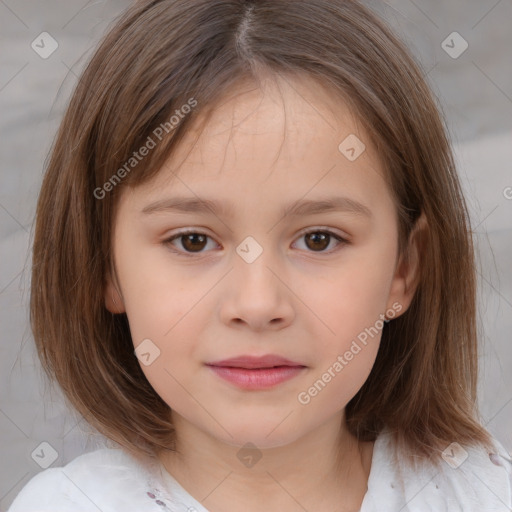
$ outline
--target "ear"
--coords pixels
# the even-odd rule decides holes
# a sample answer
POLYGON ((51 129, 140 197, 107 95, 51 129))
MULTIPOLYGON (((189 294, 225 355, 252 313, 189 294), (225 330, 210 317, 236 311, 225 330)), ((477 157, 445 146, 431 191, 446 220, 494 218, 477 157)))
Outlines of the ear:
POLYGON ((402 306, 395 318, 406 311, 410 306, 416 290, 420 282, 421 272, 421 255, 424 251, 426 239, 428 232, 428 224, 424 213, 422 212, 411 231, 405 253, 401 254, 397 265, 391 286, 388 302, 388 310, 394 304, 398 303, 402 306))
POLYGON ((125 313, 126 312, 123 299, 121 294, 119 288, 115 274, 116 273, 112 270, 107 273, 104 297, 106 309, 112 313, 115 314, 125 313))

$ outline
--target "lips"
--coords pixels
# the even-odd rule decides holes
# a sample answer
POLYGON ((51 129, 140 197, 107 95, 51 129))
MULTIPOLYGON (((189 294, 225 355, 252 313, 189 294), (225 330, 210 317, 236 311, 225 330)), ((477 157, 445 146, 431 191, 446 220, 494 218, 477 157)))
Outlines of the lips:
POLYGON ((256 369, 279 367, 303 367, 306 366, 277 355, 267 355, 258 357, 254 356, 245 355, 229 359, 208 363, 207 364, 208 366, 227 367, 233 368, 256 369))
POLYGON ((248 391, 259 391, 268 390, 277 386, 302 374, 306 366, 294 361, 275 355, 267 355, 262 357, 248 356, 242 356, 206 364, 213 372, 217 376, 240 389, 248 391))

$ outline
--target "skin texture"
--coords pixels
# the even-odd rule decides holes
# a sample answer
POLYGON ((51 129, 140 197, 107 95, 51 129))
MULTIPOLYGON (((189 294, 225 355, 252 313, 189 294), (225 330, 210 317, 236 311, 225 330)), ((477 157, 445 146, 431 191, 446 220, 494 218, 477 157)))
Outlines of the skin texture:
POLYGON ((397 255, 397 215, 377 154, 343 102, 311 79, 266 79, 262 88, 246 87, 225 99, 202 134, 191 132, 153 181, 123 192, 115 220, 114 255, 116 275, 109 279, 105 294, 106 308, 115 313, 127 312, 134 346, 149 338, 161 353, 150 365, 141 367, 152 386, 171 408, 179 453, 163 452, 159 456, 167 471, 211 511, 240 510, 250 511, 359 510, 366 488, 374 443, 359 443, 344 426, 344 408, 365 382, 375 361, 380 339, 380 330, 308 404, 298 403, 298 394, 309 389, 348 349, 361 332, 374 325, 390 308, 397 317, 408 308, 416 285, 417 255, 412 240, 410 265, 403 264, 397 255), (215 375, 204 363, 249 354, 254 355, 277 354, 307 366, 298 376, 264 392, 241 390, 215 375), (282 207, 301 198, 315 200, 334 195, 363 203, 371 212, 371 218, 352 212, 334 212, 282 217, 282 207), (146 206, 177 195, 228 202, 233 212, 186 213, 162 210, 142 214, 146 206), (366 149, 354 162, 347 159, 337 146, 352 133, 366 144, 366 149), (264 251, 249 264, 235 250, 250 235, 264 251), (241 463, 239 450, 250 441, 261 458, 250 468, 241 463), (193 245, 181 238, 165 242, 185 227, 210 237, 193 245), (349 241, 341 244, 333 236, 323 244, 304 234, 328 229, 349 241))

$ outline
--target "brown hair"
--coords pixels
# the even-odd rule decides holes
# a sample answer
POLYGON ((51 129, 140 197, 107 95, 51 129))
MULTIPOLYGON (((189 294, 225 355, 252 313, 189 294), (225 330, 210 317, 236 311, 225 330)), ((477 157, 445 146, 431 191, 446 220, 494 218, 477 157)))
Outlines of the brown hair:
POLYGON ((476 418, 477 349, 474 257, 469 222, 445 128, 437 106, 419 67, 403 44, 371 10, 352 0, 146 0, 133 3, 106 35, 79 80, 55 140, 40 193, 34 244, 31 298, 31 323, 39 355, 47 374, 58 381, 70 402, 95 428, 133 453, 154 455, 159 448, 170 448, 175 433, 169 421, 169 408, 147 381, 135 356, 126 315, 107 312, 104 300, 106 277, 112 268, 111 247, 114 215, 122 187, 139 185, 153 177, 196 119, 207 119, 222 96, 241 80, 258 81, 262 74, 307 75, 328 87, 354 111, 382 159, 399 217, 399 250, 406 258, 407 241, 422 212, 428 224, 422 243, 419 284, 409 310, 385 326, 376 362, 367 381, 346 407, 348 429, 361 440, 373 440, 385 426, 395 433, 397 441, 416 456, 440 458, 440 451, 453 441, 470 445, 490 443, 490 436, 476 418), (197 104, 146 156, 125 172, 118 171, 149 138, 192 98, 197 104))

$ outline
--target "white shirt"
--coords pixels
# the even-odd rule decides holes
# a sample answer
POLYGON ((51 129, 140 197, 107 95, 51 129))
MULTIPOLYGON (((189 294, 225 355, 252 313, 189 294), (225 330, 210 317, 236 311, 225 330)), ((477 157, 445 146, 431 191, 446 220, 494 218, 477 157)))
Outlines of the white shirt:
MULTIPOLYGON (((201 497, 192 497, 165 469, 157 460, 142 463, 119 448, 103 448, 80 456, 63 467, 46 469, 32 478, 16 497, 8 512, 158 512, 209 512, 200 502, 201 497)), ((389 433, 384 431, 377 438, 374 447, 367 491, 359 512, 512 512, 512 461, 503 447, 495 440, 496 452, 490 455, 484 449, 465 447, 466 452, 449 448, 447 458, 452 464, 444 463, 440 472, 429 466, 403 473, 403 489, 400 483, 399 474, 401 463, 394 464, 393 459, 396 449, 389 433), (462 462, 467 451, 467 458, 462 462)))

